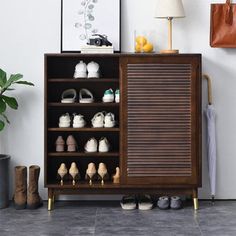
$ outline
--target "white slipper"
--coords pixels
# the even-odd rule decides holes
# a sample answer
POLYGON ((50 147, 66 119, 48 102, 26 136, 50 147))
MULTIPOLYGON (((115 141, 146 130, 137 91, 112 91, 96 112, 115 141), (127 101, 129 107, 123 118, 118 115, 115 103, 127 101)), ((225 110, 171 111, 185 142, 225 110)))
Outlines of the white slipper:
POLYGON ((82 103, 93 103, 94 101, 94 99, 92 93, 87 89, 84 88, 80 90, 79 95, 79 102, 82 103))
POLYGON ((75 102, 77 97, 77 93, 75 89, 67 89, 69 90, 65 90, 62 94, 61 99, 61 103, 73 103, 75 102))

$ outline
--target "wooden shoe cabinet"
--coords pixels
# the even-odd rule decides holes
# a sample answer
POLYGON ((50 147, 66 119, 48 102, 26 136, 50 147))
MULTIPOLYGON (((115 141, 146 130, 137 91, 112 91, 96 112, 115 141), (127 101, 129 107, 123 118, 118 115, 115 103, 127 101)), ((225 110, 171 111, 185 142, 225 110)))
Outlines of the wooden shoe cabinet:
POLYGON ((48 190, 48 209, 52 210, 55 196, 65 194, 135 194, 142 193, 172 195, 176 194, 189 195, 193 197, 195 210, 198 208, 197 195, 198 189, 201 185, 201 54, 160 55, 154 54, 45 54, 45 186, 48 190), (111 179, 103 185, 98 181, 90 185, 85 179, 85 173, 89 162, 94 162, 97 168, 100 162, 105 163, 110 176, 115 175, 116 167, 120 166, 120 183, 114 184, 111 179), (71 104, 61 104, 61 95, 64 90, 72 88, 78 92, 83 88, 89 89, 95 97, 94 103, 84 104, 78 102, 71 104), (89 78, 73 79, 75 65, 82 60, 87 64, 93 60, 100 65, 101 74, 100 78, 89 78), (115 128, 91 128, 91 120, 93 115, 100 111, 113 112, 118 122, 115 128), (57 171, 61 163, 65 163, 68 169, 72 162, 76 163, 82 178, 73 185, 70 179, 64 181, 64 185, 60 186, 60 181, 57 177, 57 171), (88 125, 83 128, 58 128, 59 117, 66 112, 72 115, 74 113, 83 114, 88 125), (98 139, 106 136, 113 148, 107 153, 84 153, 84 146, 87 140, 92 137, 98 139), (65 152, 60 153, 55 151, 55 141, 60 134, 65 139, 72 134, 78 142, 78 151, 73 153, 65 152), (103 103, 102 99, 105 89, 120 89, 120 103, 103 103))

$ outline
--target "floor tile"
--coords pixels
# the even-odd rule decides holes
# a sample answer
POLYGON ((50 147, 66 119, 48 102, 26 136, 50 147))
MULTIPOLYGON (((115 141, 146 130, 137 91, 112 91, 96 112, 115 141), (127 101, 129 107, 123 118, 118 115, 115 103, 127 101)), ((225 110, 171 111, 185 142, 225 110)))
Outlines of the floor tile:
POLYGON ((72 235, 77 236, 88 236, 92 235, 105 236, 133 236, 156 236, 203 236, 219 236, 236 236, 236 202, 231 202, 225 201, 223 202, 216 202, 213 207, 210 202, 200 202, 200 209, 196 213, 193 209, 192 205, 187 205, 182 209, 177 211, 169 209, 165 211, 155 208, 150 211, 141 211, 137 209, 132 211, 126 211, 121 209, 118 202, 57 202, 54 210, 48 213, 46 203, 43 208, 35 210, 27 210, 17 211, 12 206, 6 209, 0 210, 0 236, 58 236, 72 235))

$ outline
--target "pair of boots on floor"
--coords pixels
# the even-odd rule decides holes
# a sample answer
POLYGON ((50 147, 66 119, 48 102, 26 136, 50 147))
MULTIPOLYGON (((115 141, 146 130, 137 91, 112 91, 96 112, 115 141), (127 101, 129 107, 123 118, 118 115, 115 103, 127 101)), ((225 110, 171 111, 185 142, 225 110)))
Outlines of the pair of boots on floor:
POLYGON ((13 197, 15 208, 18 210, 25 209, 26 207, 29 209, 36 209, 42 206, 43 204, 41 197, 39 196, 38 189, 38 183, 40 171, 40 167, 35 165, 29 167, 29 177, 28 194, 27 191, 27 167, 23 166, 16 166, 15 169, 15 192, 13 197))

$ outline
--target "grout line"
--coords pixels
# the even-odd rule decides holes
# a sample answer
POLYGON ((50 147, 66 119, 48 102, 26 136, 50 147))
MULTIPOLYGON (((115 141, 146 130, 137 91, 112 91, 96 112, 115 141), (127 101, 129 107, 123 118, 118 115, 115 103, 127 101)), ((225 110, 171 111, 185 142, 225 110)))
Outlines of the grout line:
POLYGON ((194 213, 194 220, 196 224, 198 229, 199 229, 201 236, 204 236, 200 226, 197 219, 196 220, 197 213, 194 213))
POLYGON ((98 211, 98 207, 96 208, 95 219, 94 232, 93 236, 94 235, 95 236, 96 230, 97 219, 98 211))

